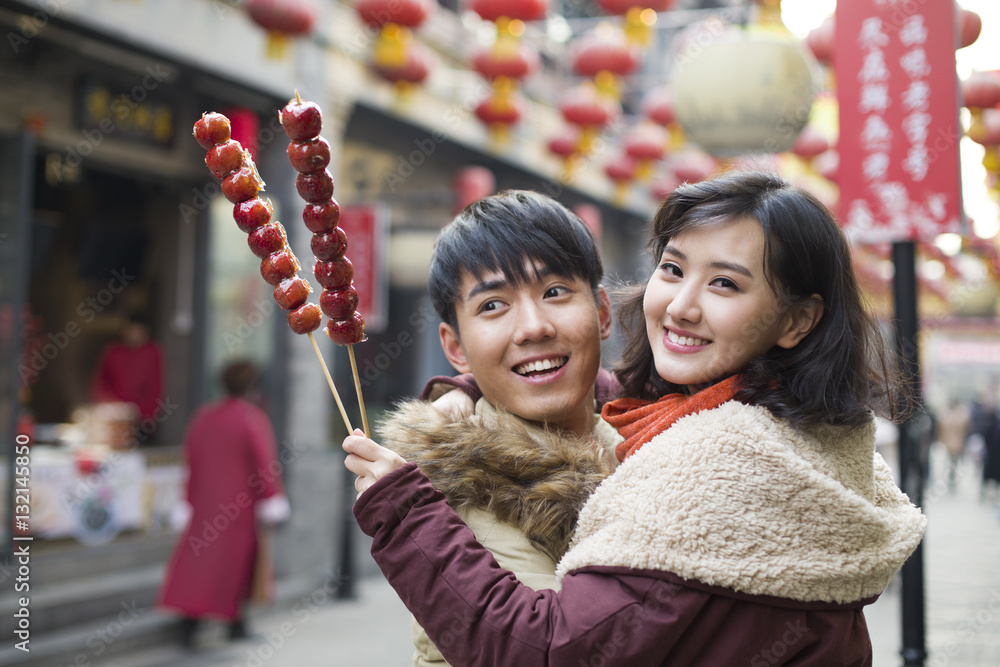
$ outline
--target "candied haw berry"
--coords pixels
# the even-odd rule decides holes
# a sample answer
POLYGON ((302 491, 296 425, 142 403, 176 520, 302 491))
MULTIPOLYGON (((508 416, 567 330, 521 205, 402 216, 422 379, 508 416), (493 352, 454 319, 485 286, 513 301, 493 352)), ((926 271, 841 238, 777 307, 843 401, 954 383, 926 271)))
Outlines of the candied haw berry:
POLYGON ((347 320, 356 309, 358 304, 359 298, 356 288, 352 284, 346 288, 338 290, 324 290, 320 295, 320 307, 323 313, 332 320, 347 320))
POLYGON ((221 179, 238 170, 244 163, 244 156, 243 149, 239 142, 230 139, 211 148, 206 155, 206 164, 210 170, 216 177, 221 179))
POLYGON ((327 290, 334 290, 343 288, 351 284, 353 277, 353 266, 349 258, 343 257, 336 260, 330 261, 317 261, 314 267, 314 274, 317 280, 322 287, 327 290))
POLYGON ((287 313, 287 321, 290 328, 295 334, 307 334, 319 328, 321 324, 322 316, 319 307, 311 303, 305 303, 287 313))
POLYGON ((267 283, 273 286, 277 286, 282 280, 294 277, 299 268, 298 260, 290 250, 282 250, 273 253, 264 258, 261 263, 260 271, 262 276, 267 283))
POLYGON ((328 201, 332 197, 334 190, 334 181, 332 176, 328 170, 325 169, 321 171, 309 173, 299 173, 296 179, 296 188, 299 195, 306 201, 312 203, 320 203, 328 201))
POLYGON ((305 141, 310 140, 318 136, 322 127, 322 114, 319 106, 312 102, 291 100, 281 111, 279 117, 282 125, 289 138, 295 141, 305 141))
POLYGON ((271 204, 268 200, 258 198, 254 198, 234 204, 233 216, 239 229, 247 233, 251 232, 255 229, 270 222, 273 212, 273 208, 271 204))
POLYGON ((297 276, 292 278, 283 280, 275 287, 273 293, 275 301, 281 309, 286 311, 295 309, 302 305, 306 300, 311 292, 311 288, 308 282, 302 278, 297 276))
POLYGON ((279 251, 287 245, 287 237, 286 232, 280 222, 272 222, 257 228, 250 233, 248 237, 248 244, 253 254, 262 259, 273 253, 279 251))
POLYGON ((327 324, 326 331, 327 335, 338 345, 351 345, 362 342, 365 338, 364 331, 365 324, 364 319, 358 312, 354 312, 349 319, 341 320, 329 320, 327 324))
POLYGON ((320 136, 311 141, 299 142, 294 141, 289 144, 287 151, 288 158, 291 165, 297 172, 306 173, 320 171, 326 168, 331 158, 330 147, 327 141, 320 136))
POLYGON ((230 140, 231 130, 230 122, 227 117, 219 113, 213 112, 203 113, 202 118, 195 122, 193 128, 193 135, 198 142, 204 149, 209 150, 217 144, 230 140))
POLYGON ((336 227, 332 232, 321 234, 314 234, 310 241, 311 248, 314 255, 317 259, 324 261, 329 261, 337 259, 341 257, 345 254, 347 247, 347 238, 346 234, 342 228, 336 227))
POLYGON ((262 184, 254 170, 245 165, 221 181, 221 191, 227 199, 234 204, 253 199, 262 188, 262 184))
POLYGON ((338 225, 340 216, 340 209, 339 204, 332 198, 327 201, 320 203, 307 203, 303 210, 302 217, 306 227, 314 233, 326 233, 332 231, 338 225))

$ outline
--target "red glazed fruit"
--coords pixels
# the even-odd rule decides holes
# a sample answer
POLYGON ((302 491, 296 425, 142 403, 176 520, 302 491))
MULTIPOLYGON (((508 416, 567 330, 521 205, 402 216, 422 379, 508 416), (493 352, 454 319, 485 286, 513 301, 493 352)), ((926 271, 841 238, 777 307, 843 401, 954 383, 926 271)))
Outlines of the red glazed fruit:
POLYGON ((301 142, 291 142, 288 147, 287 153, 290 164, 297 171, 303 173, 320 171, 326 168, 330 161, 331 154, 328 142, 320 136, 311 141, 301 142))
POLYGON ((239 142, 230 139, 209 149, 206 158, 206 164, 210 170, 216 177, 221 179, 238 170, 244 163, 244 156, 243 149, 239 142))
POLYGON ((310 173, 299 173, 296 179, 296 188, 299 195, 306 201, 312 203, 322 203, 328 201, 332 197, 334 190, 334 182, 332 176, 327 169, 321 171, 310 173))
POLYGON ((347 240, 346 233, 340 227, 336 227, 332 232, 321 234, 314 234, 310 242, 311 248, 314 255, 317 259, 324 261, 329 261, 337 259, 341 257, 345 254, 347 247, 347 240))
POLYGON ((273 293, 275 301, 282 310, 292 310, 299 307, 307 300, 308 296, 311 292, 311 288, 308 282, 302 278, 297 276, 292 278, 281 281, 275 288, 273 293))
POLYGON ((331 261, 317 261, 314 267, 314 274, 317 280, 322 287, 327 290, 336 290, 346 287, 351 284, 353 277, 353 266, 351 262, 348 258, 344 257, 339 259, 331 261))
POLYGON ((248 235, 248 244, 253 254, 262 259, 284 248, 287 244, 287 237, 284 229, 280 222, 272 222, 257 228, 248 235))
POLYGON ((327 335, 338 345, 351 345, 362 342, 365 339, 364 332, 365 323, 363 318, 358 312, 354 312, 350 319, 342 320, 329 320, 327 324, 326 331, 327 335))
POLYGON ((214 112, 205 113, 193 126, 193 133, 195 138, 204 149, 209 150, 217 144, 222 143, 229 140, 231 135, 231 128, 229 120, 224 115, 214 112))
POLYGON ((262 276, 267 283, 276 287, 283 280, 294 277, 299 268, 299 264, 293 253, 289 250, 283 250, 273 253, 264 258, 261 263, 260 271, 262 276))
POLYGON ((306 141, 316 138, 320 133, 322 126, 322 115, 319 106, 313 102, 292 100, 280 111, 280 121, 287 135, 294 141, 306 141))
POLYGON ((306 227, 314 233, 326 233, 332 231, 338 225, 340 216, 340 208, 336 200, 332 199, 321 203, 307 203, 303 210, 302 216, 306 227))
POLYGON ((231 202, 235 204, 255 198, 263 185, 260 181, 255 171, 248 166, 244 166, 221 181, 221 190, 225 197, 231 202))
POLYGON ((323 313, 332 320, 343 320, 348 319, 357 307, 359 298, 355 286, 351 285, 346 288, 338 290, 324 290, 320 295, 320 307, 323 313))
POLYGON ((311 303, 305 303, 287 313, 287 321, 290 328, 295 334, 306 334, 314 331, 320 327, 322 316, 319 307, 311 303))
POLYGON ((271 203, 267 200, 256 198, 248 200, 237 203, 234 207, 233 214, 234 219, 238 227, 244 232, 249 233, 261 226, 270 222, 273 211, 271 203))

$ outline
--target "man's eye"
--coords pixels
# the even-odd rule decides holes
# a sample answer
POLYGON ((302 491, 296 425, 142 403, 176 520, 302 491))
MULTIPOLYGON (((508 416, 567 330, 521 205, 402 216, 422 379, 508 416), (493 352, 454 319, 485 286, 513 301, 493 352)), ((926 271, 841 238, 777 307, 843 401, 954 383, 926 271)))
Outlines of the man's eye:
POLYGON ((484 303, 480 308, 480 312, 487 312, 496 310, 499 306, 497 301, 492 300, 484 303))
POLYGON ((557 297, 565 293, 566 288, 562 287, 551 287, 546 290, 545 295, 548 298, 557 297))

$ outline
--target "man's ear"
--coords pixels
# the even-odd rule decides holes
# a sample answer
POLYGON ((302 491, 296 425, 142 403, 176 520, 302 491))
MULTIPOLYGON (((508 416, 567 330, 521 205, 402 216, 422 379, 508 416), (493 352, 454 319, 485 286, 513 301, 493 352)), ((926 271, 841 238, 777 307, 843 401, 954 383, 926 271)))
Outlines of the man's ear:
POLYGON ((788 315, 788 320, 784 334, 779 338, 776 344, 781 347, 787 349, 793 348, 812 331, 821 319, 824 312, 824 303, 822 298, 819 294, 814 294, 803 301, 792 306, 788 315))
POLYGON ((466 373, 471 372, 468 362, 457 333, 451 325, 442 322, 439 326, 439 334, 442 348, 446 357, 458 373, 466 373))
POLYGON ((603 285, 600 285, 596 295, 598 310, 600 336, 602 341, 608 339, 612 331, 613 323, 613 313, 609 297, 606 290, 603 285))

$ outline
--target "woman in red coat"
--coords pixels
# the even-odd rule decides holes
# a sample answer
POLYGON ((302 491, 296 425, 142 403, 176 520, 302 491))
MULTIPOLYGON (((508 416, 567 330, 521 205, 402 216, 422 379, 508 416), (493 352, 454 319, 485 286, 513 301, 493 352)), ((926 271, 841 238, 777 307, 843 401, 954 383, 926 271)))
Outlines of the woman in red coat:
POLYGON ((160 605, 185 615, 182 625, 184 645, 190 645, 199 619, 212 616, 228 622, 230 639, 247 636, 241 608, 250 594, 258 548, 257 519, 269 522, 283 519, 287 511, 273 429, 265 413, 244 398, 256 383, 257 372, 250 363, 240 361, 228 365, 222 374, 227 396, 199 410, 193 418, 185 442, 185 455, 189 470, 187 501, 191 515, 171 557, 161 593, 160 605))

